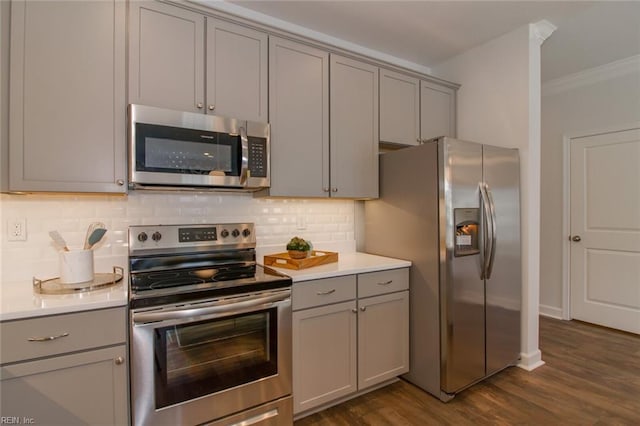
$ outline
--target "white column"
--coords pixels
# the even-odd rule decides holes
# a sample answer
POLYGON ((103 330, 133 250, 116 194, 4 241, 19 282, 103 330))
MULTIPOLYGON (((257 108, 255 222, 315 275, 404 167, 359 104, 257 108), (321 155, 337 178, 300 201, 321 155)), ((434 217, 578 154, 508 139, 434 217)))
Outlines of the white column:
POLYGON ((528 196, 524 203, 528 208, 528 229, 527 248, 522 252, 526 254, 526 275, 523 282, 522 331, 521 356, 519 367, 530 371, 544 364, 539 346, 539 304, 540 282, 540 201, 541 147, 541 56, 540 49, 543 42, 555 31, 556 26, 545 20, 529 25, 529 101, 528 170, 528 196))

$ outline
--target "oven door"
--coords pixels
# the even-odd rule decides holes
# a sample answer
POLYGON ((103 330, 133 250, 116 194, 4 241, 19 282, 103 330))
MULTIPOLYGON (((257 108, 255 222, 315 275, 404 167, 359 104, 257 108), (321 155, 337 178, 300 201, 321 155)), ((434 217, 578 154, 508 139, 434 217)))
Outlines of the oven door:
POLYGON ((179 305, 131 311, 131 359, 133 424, 199 424, 217 419, 291 394, 291 290, 287 289, 241 295, 213 300, 200 300, 179 305))

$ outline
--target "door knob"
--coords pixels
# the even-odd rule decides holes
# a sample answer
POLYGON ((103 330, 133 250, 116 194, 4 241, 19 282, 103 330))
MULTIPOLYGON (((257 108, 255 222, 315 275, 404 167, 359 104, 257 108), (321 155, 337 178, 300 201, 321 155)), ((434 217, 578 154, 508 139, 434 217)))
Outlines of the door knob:
POLYGON ((575 236, 574 236, 570 239, 575 242, 579 242, 581 241, 581 237, 577 235, 575 236))

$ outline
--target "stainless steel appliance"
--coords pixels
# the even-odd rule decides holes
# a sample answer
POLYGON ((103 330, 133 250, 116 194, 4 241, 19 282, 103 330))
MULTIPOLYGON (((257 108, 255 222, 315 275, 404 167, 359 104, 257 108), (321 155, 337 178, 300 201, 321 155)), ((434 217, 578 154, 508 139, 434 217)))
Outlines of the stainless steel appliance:
POLYGON ((133 226, 129 229, 131 398, 132 425, 193 425, 211 422, 218 424, 235 424, 243 421, 250 424, 290 425, 292 421, 291 380, 291 278, 256 264, 254 228, 252 224, 133 226))
POLYGON ((520 239, 519 158, 517 149, 506 149, 443 137, 418 146, 385 153, 380 156, 380 199, 365 202, 365 251, 372 253, 412 260, 410 276, 410 371, 404 378, 446 402, 461 390, 517 362, 520 351, 521 274, 520 239))
POLYGON ((129 165, 129 184, 131 188, 160 189, 231 190, 255 191, 270 186, 270 124, 210 115, 176 111, 140 105, 129 105, 128 113, 129 165))

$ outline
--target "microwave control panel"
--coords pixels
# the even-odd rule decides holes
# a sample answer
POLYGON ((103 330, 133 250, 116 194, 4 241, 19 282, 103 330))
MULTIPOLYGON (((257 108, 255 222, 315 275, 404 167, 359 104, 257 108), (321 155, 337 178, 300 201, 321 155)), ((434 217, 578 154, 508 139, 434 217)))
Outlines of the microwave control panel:
POLYGON ((267 153, 267 142, 266 138, 248 136, 248 164, 250 175, 253 177, 267 177, 268 162, 267 153))

